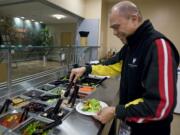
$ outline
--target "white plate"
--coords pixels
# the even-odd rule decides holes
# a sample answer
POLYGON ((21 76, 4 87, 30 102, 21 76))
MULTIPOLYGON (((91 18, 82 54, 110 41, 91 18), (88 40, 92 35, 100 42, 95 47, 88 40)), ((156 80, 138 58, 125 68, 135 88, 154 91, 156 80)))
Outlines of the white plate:
MULTIPOLYGON (((77 104, 76 108, 77 112, 81 113, 82 114, 91 116, 96 115, 97 112, 92 112, 82 111, 83 105, 83 103, 81 102, 77 104)), ((109 106, 105 103, 105 102, 99 101, 102 108, 109 106)))

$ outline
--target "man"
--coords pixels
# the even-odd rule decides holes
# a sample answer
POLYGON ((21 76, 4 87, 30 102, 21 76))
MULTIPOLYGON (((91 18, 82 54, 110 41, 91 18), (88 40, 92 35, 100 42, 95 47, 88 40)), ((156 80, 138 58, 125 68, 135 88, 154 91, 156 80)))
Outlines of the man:
MULTIPOLYGON (((113 76, 121 73, 120 90, 120 100, 119 105, 104 108, 94 117, 102 123, 106 123, 114 118, 120 119, 126 122, 127 126, 131 128, 128 132, 132 135, 170 135, 170 125, 173 118, 173 111, 176 104, 176 92, 177 72, 177 68, 179 64, 179 54, 172 42, 162 34, 156 31, 149 20, 144 21, 139 9, 134 3, 127 1, 123 1, 113 6, 110 16, 110 26, 113 30, 115 35, 125 44, 121 50, 114 57, 100 65, 95 65, 73 69, 71 73, 70 81, 75 74, 74 82, 85 73, 90 73, 102 75, 109 75, 113 76)), ((115 134, 111 132, 110 135, 115 134)))

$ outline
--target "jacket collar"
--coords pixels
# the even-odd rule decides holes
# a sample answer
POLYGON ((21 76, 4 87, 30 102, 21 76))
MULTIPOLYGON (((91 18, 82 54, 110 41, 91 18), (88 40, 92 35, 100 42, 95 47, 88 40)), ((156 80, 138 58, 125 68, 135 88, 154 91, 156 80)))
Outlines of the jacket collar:
POLYGON ((132 46, 137 45, 143 40, 148 37, 148 33, 149 35, 153 30, 154 32, 154 28, 152 24, 149 20, 147 20, 143 22, 140 26, 135 32, 136 33, 134 33, 128 37, 127 38, 127 45, 131 47, 132 46))

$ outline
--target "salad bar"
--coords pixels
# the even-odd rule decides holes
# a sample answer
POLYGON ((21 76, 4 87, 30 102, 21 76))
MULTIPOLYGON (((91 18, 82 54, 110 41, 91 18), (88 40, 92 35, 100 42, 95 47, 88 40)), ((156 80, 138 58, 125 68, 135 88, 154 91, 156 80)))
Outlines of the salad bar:
MULTIPOLYGON (((95 135, 99 134, 102 130, 102 124, 87 115, 94 115, 104 107, 111 105, 114 98, 103 97, 111 94, 104 95, 101 93, 105 93, 106 89, 109 89, 110 85, 106 85, 106 83, 102 83, 108 78, 96 78, 84 77, 77 82, 76 84, 68 81, 68 77, 61 77, 60 79, 48 81, 48 82, 40 86, 29 88, 23 91, 19 94, 4 98, 4 102, 2 102, 0 109, 1 114, 0 117, 0 127, 2 134, 8 134, 9 130, 15 135, 52 135, 88 135, 85 129, 89 127, 84 127, 87 125, 91 125, 89 130, 92 130, 90 135, 95 135)), ((113 79, 109 79, 105 82, 107 82, 113 79)), ((118 96, 115 93, 114 96, 118 96)))

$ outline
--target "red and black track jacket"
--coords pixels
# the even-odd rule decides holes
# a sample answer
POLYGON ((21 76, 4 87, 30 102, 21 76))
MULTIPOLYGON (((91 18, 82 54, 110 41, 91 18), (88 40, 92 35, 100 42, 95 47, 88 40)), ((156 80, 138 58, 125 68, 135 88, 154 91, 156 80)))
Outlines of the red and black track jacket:
POLYGON ((121 73, 120 90, 120 102, 116 109, 116 114, 118 118, 137 123, 142 123, 162 120, 165 119, 169 119, 169 123, 171 121, 174 108, 176 104, 176 92, 177 72, 177 68, 179 64, 179 56, 178 52, 172 42, 163 35, 155 30, 149 20, 147 20, 139 27, 133 35, 129 36, 127 40, 127 44, 119 51, 116 56, 105 62, 101 65, 93 65, 86 68, 88 72, 95 74, 104 75, 110 75, 112 76, 121 73))

